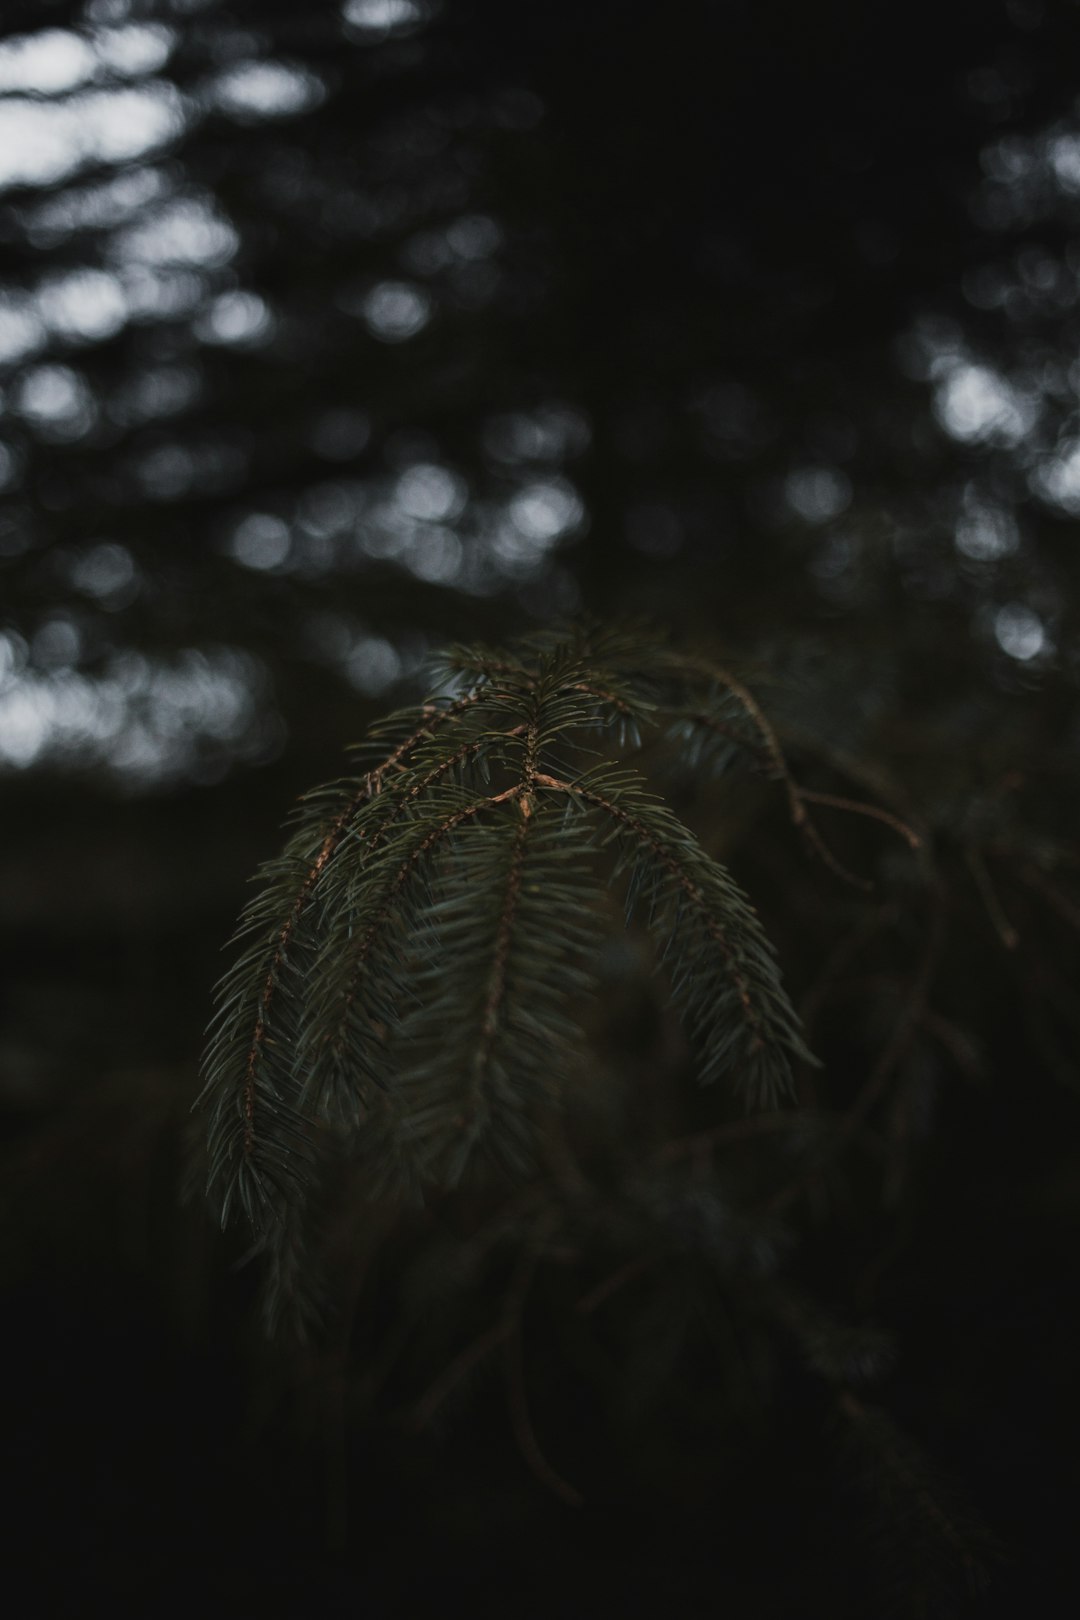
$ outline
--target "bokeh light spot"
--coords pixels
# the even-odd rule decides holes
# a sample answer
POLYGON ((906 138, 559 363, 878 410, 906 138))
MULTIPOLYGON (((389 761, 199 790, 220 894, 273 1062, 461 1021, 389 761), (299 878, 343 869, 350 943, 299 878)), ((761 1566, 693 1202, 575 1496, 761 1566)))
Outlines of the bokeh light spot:
POLYGON ((408 283, 387 281, 376 285, 363 301, 362 312, 366 323, 373 336, 385 342, 395 343, 405 341, 418 334, 428 323, 431 317, 431 300, 422 290, 408 283))
POLYGON ((1030 608, 1018 603, 1009 603, 999 609, 994 620, 995 635, 999 645, 1009 656, 1019 661, 1026 662, 1035 658, 1046 648, 1047 640, 1045 629, 1041 620, 1030 608))
POLYGON ((205 341, 227 346, 239 346, 256 344, 269 336, 273 323, 271 312, 263 299, 253 292, 236 289, 221 294, 215 299, 199 325, 199 336, 205 341))
POLYGON ((1074 516, 1080 515, 1080 441, 1073 439, 1063 441, 1052 456, 1048 457, 1034 468, 1031 475, 1032 486, 1040 496, 1074 516))
POLYGON ((1016 552, 1019 545, 1019 533, 1014 516, 1001 507, 970 503, 958 520, 955 532, 955 545, 962 555, 976 562, 995 562, 1016 552))
POLYGON ((949 370, 939 385, 934 402, 935 413, 945 429, 952 437, 965 442, 993 442, 1009 446, 1019 443, 1033 425, 1034 413, 1032 402, 1020 393, 1001 375, 988 366, 962 363, 949 370))
POLYGON ((110 542, 103 542, 76 556, 71 563, 70 576, 75 587, 111 611, 128 604, 138 592, 138 577, 134 559, 126 547, 110 542))
POLYGON ((509 507, 510 518, 518 532, 527 540, 544 544, 552 542, 579 524, 583 516, 583 505, 575 489, 566 480, 553 480, 528 486, 511 500, 509 507))
POLYGON ((291 545, 289 529, 281 518, 267 513, 251 513, 240 522, 230 537, 229 550, 232 556, 246 567, 259 570, 270 570, 281 566, 289 556, 291 545))
POLYGON ((293 116, 310 109, 321 101, 325 93, 322 83, 314 74, 283 62, 270 60, 251 60, 236 64, 223 72, 212 83, 209 90, 210 100, 225 113, 240 122, 252 122, 293 116))
POLYGON ((58 95, 72 90, 94 77, 98 61, 90 44, 77 34, 65 29, 47 28, 35 33, 17 36, 0 44, 0 92, 23 92, 45 96, 58 95))
POLYGON ((0 364, 18 363, 37 353, 45 341, 45 329, 33 300, 24 295, 0 292, 0 364))
POLYGON ((426 20, 431 10, 430 4, 415 0, 346 0, 342 13, 347 32, 371 42, 394 35, 400 35, 410 32, 426 20))
POLYGON ((61 365, 42 365, 20 374, 14 392, 15 409, 42 437, 66 440, 81 437, 91 425, 94 414, 93 399, 83 379, 71 368, 61 365))
POLYGON ((234 255, 239 245, 238 233, 205 198, 193 195, 166 202, 145 219, 115 235, 111 244, 112 257, 121 261, 134 261, 153 266, 180 265, 221 266, 234 255))
POLYGON ((447 585, 455 581, 461 570, 463 553, 461 541, 450 529, 433 524, 417 534, 408 548, 407 563, 412 572, 421 578, 430 582, 447 585))
POLYGON ((805 522, 814 526, 826 523, 841 515, 849 507, 852 497, 852 487, 849 477, 838 468, 826 466, 809 466, 793 470, 785 479, 784 492, 788 506, 805 522))
POLYGON ((100 270, 85 268, 50 279, 38 291, 38 305, 47 325, 60 336, 74 341, 93 342, 107 339, 122 329, 128 317, 128 306, 121 283, 116 276, 100 270))
POLYGON ((460 513, 465 501, 465 491, 461 480, 445 468, 434 464, 418 464, 408 469, 398 480, 396 498, 403 511, 413 518, 430 522, 439 522, 460 513))

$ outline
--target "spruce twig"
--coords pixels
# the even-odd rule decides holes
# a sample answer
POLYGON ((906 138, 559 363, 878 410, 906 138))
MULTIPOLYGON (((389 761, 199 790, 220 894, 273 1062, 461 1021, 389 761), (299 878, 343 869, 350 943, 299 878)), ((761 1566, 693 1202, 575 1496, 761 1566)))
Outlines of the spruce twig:
MULTIPOLYGON (((628 881, 627 909, 642 908, 697 1052, 699 1081, 729 1080, 752 1107, 790 1095, 792 1058, 812 1062, 760 921, 733 878, 632 770, 596 761, 596 734, 664 730, 699 671, 630 634, 592 629, 561 638, 540 634, 508 653, 456 647, 442 671, 466 689, 452 699, 438 696, 379 725, 358 754, 368 770, 305 797, 284 855, 263 868, 261 888, 240 922, 241 956, 224 980, 206 1059, 202 1106, 209 1112, 210 1184, 225 1219, 237 1198, 272 1262, 273 1314, 297 1288, 318 1289, 306 1251, 327 1153, 358 1153, 369 1164, 372 1186, 459 1182, 481 1151, 516 1175, 535 1164, 540 1121, 580 1066, 584 1047, 573 1013, 592 990, 591 962, 604 912, 605 863, 628 881)), ((799 798, 769 722, 749 691, 724 674, 796 805, 799 798)))

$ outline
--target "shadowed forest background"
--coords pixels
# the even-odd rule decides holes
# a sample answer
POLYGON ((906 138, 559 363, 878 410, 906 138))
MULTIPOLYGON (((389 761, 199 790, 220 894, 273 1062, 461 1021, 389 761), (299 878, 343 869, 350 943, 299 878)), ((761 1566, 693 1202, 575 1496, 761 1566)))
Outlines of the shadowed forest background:
MULTIPOLYGON (((827 1601, 836 1614, 1012 1613, 1074 1590, 1076 1348, 1065 1323, 1076 1304, 1080 698, 1080 5, 1020 0, 869 6, 461 0, 6 0, 0 27, 0 1101, 4 1131, 0 1262, 11 1369, 4 1445, 18 1540, 45 1540, 36 1613, 74 1613, 101 1592, 148 1613, 321 1613, 340 1601, 399 1616, 466 1601, 476 1613, 789 1615, 827 1601), (839 1223, 813 1209, 797 1236, 801 1286, 897 1340, 877 1399, 982 1525, 992 1581, 977 1603, 949 1573, 939 1595, 907 1594, 908 1549, 867 1513, 827 1401, 730 1322, 722 1417, 697 1393, 609 1451, 576 1384, 541 1369, 591 1356, 534 1317, 537 1426, 591 1485, 571 1510, 520 1453, 497 1378, 430 1433, 401 1430, 392 1398, 349 1404, 378 1361, 366 1340, 337 1370, 278 1364, 260 1345, 251 1266, 181 1196, 203 1031, 245 886, 299 792, 332 776, 372 718, 424 691, 424 661, 449 640, 500 640, 582 615, 646 615, 684 644, 716 646, 792 729, 825 740, 824 791, 846 770, 931 831, 951 877, 936 973, 883 1136, 906 1144, 864 1223, 858 1174, 839 1223)), ((841 1101, 889 1038, 898 992, 858 929, 903 914, 912 878, 876 827, 825 818, 830 845, 878 883, 871 902, 799 846, 775 788, 737 804, 723 843, 775 941, 797 1005, 813 1005, 816 967, 841 951, 840 992, 814 1016, 841 1101)), ((657 1325, 633 1376, 709 1391, 700 1345, 688 1374, 657 1325)), ((635 1042, 630 983, 615 1010, 635 1042)))

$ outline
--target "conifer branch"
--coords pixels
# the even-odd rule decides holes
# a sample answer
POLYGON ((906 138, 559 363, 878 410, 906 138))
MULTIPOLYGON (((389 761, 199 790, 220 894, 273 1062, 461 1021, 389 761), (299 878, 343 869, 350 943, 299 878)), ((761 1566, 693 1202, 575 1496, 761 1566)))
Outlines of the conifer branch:
MULTIPOLYGON (((239 1101, 241 1159, 254 1166, 257 1155, 256 1126, 260 1073, 271 1036, 273 1007, 296 933, 320 880, 361 810, 377 797, 389 772, 401 769, 406 758, 445 721, 454 721, 480 700, 474 692, 449 704, 426 703, 415 717, 396 716, 378 731, 382 734, 408 717, 415 721, 407 733, 360 779, 326 828, 320 830, 318 849, 286 906, 284 918, 276 928, 266 955, 242 1070, 239 1101)), ((277 1125, 292 1138, 277 1167, 278 1176, 295 1191, 295 1176, 306 1153, 302 1145, 307 1134, 299 1111, 286 1100, 293 1088, 272 1083, 270 1091, 278 1117, 277 1125)), ((233 1128, 223 1107, 228 1095, 221 1097, 211 1127, 211 1180, 221 1181, 233 1156, 233 1128)), ((221 1066, 227 1059, 226 1047, 237 1033, 227 1020, 212 1042, 207 1056, 207 1081, 199 1102, 206 1101, 221 1078, 221 1066)), ((226 1013, 237 998, 237 985, 252 962, 248 953, 222 984, 220 998, 226 1013)), ((268 1172, 264 1165, 254 1176, 239 1171, 237 1186, 260 1202, 268 1172)), ((257 928, 269 908, 261 898, 244 916, 238 938, 257 928)), ((227 1218, 231 1194, 226 1185, 221 1218, 227 1218)), ((290 873, 293 863, 286 853, 285 870, 290 873)), ((276 877, 274 862, 263 870, 276 877)), ((300 816, 305 820, 306 801, 301 802, 300 816)), ((322 795, 311 795, 317 807, 322 795)))
MULTIPOLYGON (((702 1083, 730 1074, 751 1103, 770 1102, 790 1090, 792 1056, 811 1060, 757 915, 730 875, 634 773, 582 760, 596 757, 595 733, 666 726, 676 661, 619 633, 591 632, 558 639, 545 631, 508 655, 454 648, 442 668, 468 689, 452 701, 438 698, 377 725, 360 753, 373 761, 365 774, 306 796, 284 855, 263 868, 263 888, 244 913, 239 936, 246 946, 223 983, 207 1056, 202 1103, 210 1109, 211 1181, 226 1216, 236 1196, 270 1251, 280 1294, 300 1287, 306 1230, 316 1210, 324 1150, 364 1153, 374 1186, 399 1173, 452 1186, 466 1172, 479 1145, 516 1175, 534 1165, 540 1121, 580 1067, 584 1041, 574 1011, 592 991, 591 962, 606 912, 601 898, 605 861, 628 879, 627 912, 642 905, 695 1046, 702 1083)), ((738 686, 737 697, 782 765, 774 734, 750 695, 738 686)))
MULTIPOLYGON (((736 954, 724 930, 710 908, 702 890, 672 852, 635 816, 601 794, 580 787, 576 790, 585 802, 597 805, 604 813, 626 827, 656 858, 697 913, 708 935, 717 945, 725 962, 747 1022, 752 1028, 751 1051, 758 1052, 764 1048, 766 1039, 761 1016, 745 975, 740 968, 736 954)), ((543 779, 543 785, 555 786, 553 782, 543 779)))
POLYGON ((796 1031, 794 1016, 780 993, 767 942, 751 909, 733 883, 667 811, 643 798, 632 778, 615 779, 610 792, 589 786, 584 778, 571 783, 538 772, 535 783, 593 806, 631 837, 625 863, 634 867, 636 886, 648 892, 654 915, 666 885, 676 903, 666 946, 674 958, 674 988, 706 1053, 701 1080, 711 1079, 733 1056, 733 1027, 727 1015, 736 1007, 746 1034, 740 1055, 741 1079, 752 1102, 767 1102, 790 1092, 791 1076, 786 1050, 812 1062, 796 1031), (700 931, 697 942, 717 951, 721 972, 734 991, 734 1002, 719 994, 705 977, 691 947, 693 932, 684 925, 692 917, 700 931), (649 862, 655 863, 653 876, 648 875, 649 862))
POLYGON ((288 918, 278 934, 268 966, 247 1058, 242 1105, 244 1120, 243 1152, 249 1159, 254 1152, 256 1081, 256 1072, 279 973, 302 913, 323 869, 334 853, 357 809, 372 797, 374 773, 369 773, 360 789, 335 819, 325 837, 314 862, 304 878, 288 918))
MULTIPOLYGON (((345 982, 329 1025, 319 1023, 305 1101, 319 1107, 319 1092, 327 1058, 335 1065, 345 1060, 350 1025, 368 970, 371 957, 395 915, 395 906, 425 857, 467 820, 492 807, 495 801, 488 796, 460 806, 425 828, 418 840, 406 849, 377 895, 369 920, 359 930, 359 943, 350 946, 340 961, 345 970, 345 982)), ((373 1016, 368 1021, 369 1032, 380 1038, 390 1020, 373 1016)), ((358 1065, 360 1074, 378 1077, 370 1059, 361 1058, 358 1065)), ((342 971, 339 964, 336 976, 327 975, 327 984, 332 988, 342 971)))

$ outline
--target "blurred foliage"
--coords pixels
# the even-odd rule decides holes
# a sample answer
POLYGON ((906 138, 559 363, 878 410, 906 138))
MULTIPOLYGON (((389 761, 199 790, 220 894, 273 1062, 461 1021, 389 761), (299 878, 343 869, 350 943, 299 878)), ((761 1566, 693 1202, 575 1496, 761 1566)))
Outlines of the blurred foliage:
POLYGON ((836 3, 787 19, 782 45, 761 7, 685 5, 666 22, 642 8, 547 6, 512 17, 481 0, 229 5, 92 0, 10 8, 0 54, 3 431, 6 698, 2 757, 23 766, 49 754, 108 762, 128 778, 201 776, 281 748, 280 708, 302 727, 293 664, 305 661, 368 694, 414 668, 432 634, 635 602, 746 641, 820 628, 861 642, 962 641, 933 692, 1074 674, 1071 522, 1080 504, 1075 396, 1080 136, 1066 64, 1076 40, 1075 7, 958 7, 878 33, 836 3))

